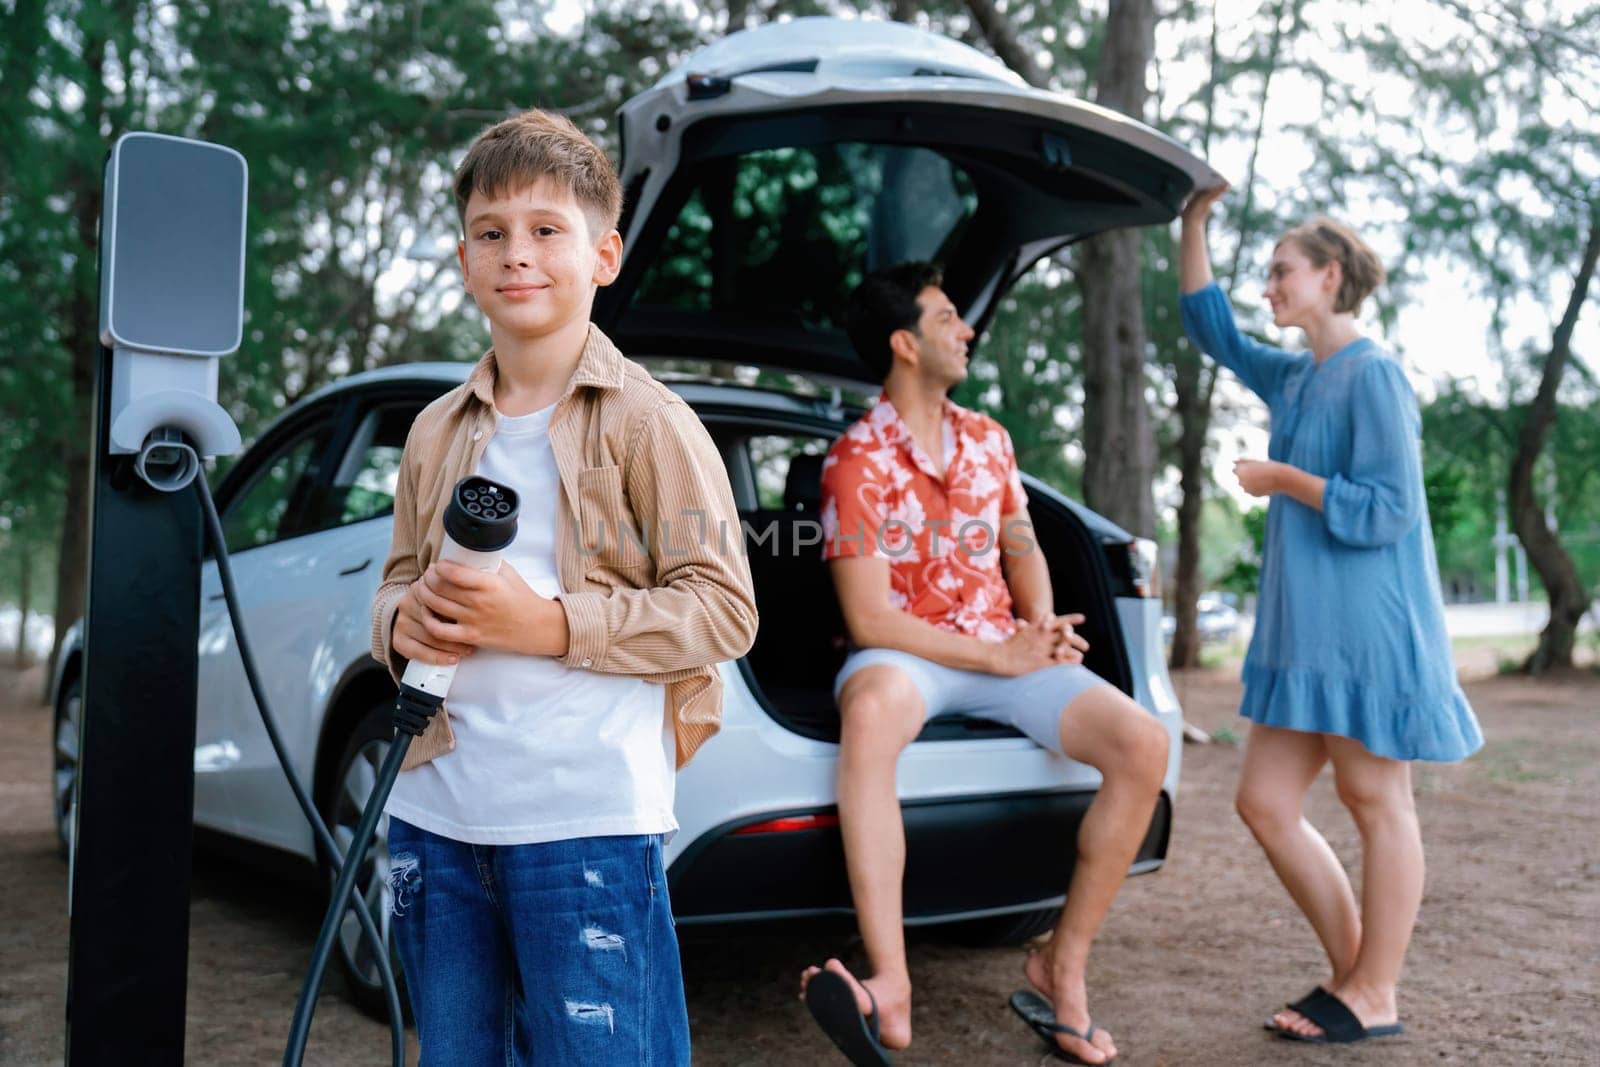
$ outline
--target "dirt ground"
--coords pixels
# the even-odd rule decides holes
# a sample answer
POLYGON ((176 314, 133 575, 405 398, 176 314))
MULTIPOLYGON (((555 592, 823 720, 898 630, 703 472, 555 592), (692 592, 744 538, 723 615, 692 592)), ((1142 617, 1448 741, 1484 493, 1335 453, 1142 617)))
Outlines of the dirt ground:
MULTIPOLYGON (((1399 1000, 1409 1033, 1368 1047, 1323 1049, 1280 1042, 1258 1028, 1263 1013, 1322 977, 1315 941, 1230 807, 1242 750, 1230 742, 1187 747, 1171 853, 1165 870, 1129 882, 1096 944, 1089 984, 1097 1019, 1115 1033, 1125 1064, 1600 1064, 1600 674, 1545 681, 1484 675, 1467 686, 1490 741, 1482 754, 1459 766, 1418 765, 1415 782, 1429 860, 1428 889, 1399 1000)), ((204 854, 195 861, 186 1057, 193 1063, 264 1063, 278 1060, 320 914, 318 905, 299 888, 204 854)), ((66 969, 65 864, 57 858, 49 817, 50 717, 43 707, 0 707, 0 891, 6 903, 0 942, 0 1064, 60 1063, 66 969)), ((681 931, 696 1058, 706 1064, 822 1064, 840 1062, 793 994, 803 965, 840 951, 850 963, 860 955, 845 927, 820 925, 681 931)), ((1021 950, 959 948, 930 933, 912 932, 910 952, 917 997, 914 1047, 899 1063, 1029 1065, 1053 1062, 1005 1006, 1020 978, 1021 950)), ((335 979, 318 1009, 308 1064, 387 1063, 387 1030, 346 1004, 335 979)), ((1208 729, 1241 734, 1233 669, 1182 674, 1174 679, 1191 720, 1208 729)), ((1349 866, 1357 864, 1357 837, 1324 775, 1310 798, 1310 815, 1349 866)), ((0 678, 0 705, 23 689, 0 678)))

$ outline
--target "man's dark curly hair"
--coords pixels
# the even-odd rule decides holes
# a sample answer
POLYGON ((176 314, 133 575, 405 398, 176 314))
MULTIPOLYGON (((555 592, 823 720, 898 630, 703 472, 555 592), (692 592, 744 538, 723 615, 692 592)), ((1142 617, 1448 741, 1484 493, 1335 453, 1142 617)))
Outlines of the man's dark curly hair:
POLYGON ((921 311, 916 299, 924 288, 942 286, 942 272, 938 266, 927 262, 911 261, 873 272, 851 293, 846 313, 846 329, 856 353, 881 379, 886 378, 893 364, 890 336, 897 330, 909 329, 916 333, 921 311))

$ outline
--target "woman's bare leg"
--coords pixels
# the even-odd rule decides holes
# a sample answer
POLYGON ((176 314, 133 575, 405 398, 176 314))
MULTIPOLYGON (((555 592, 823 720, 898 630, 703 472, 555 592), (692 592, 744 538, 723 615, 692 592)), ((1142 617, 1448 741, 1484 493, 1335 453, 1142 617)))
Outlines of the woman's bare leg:
MULTIPOLYGON (((1331 736, 1326 739, 1334 770, 1338 795, 1356 823, 1363 844, 1362 929, 1359 951, 1353 967, 1332 988, 1367 1028, 1397 1022, 1395 990, 1422 898, 1425 868, 1420 830, 1411 789, 1410 764, 1377 756, 1353 739, 1331 736)), ((1322 1033, 1318 1027, 1294 1013, 1290 1028, 1309 1036, 1322 1033)))
MULTIPOLYGON (((1362 938, 1361 921, 1348 877, 1326 840, 1303 816, 1304 795, 1328 759, 1327 735, 1254 724, 1250 728, 1235 808, 1263 848, 1276 873, 1311 924, 1328 957, 1332 973, 1330 983, 1337 986, 1355 966, 1362 938)), ((1299 1015, 1285 1011, 1276 1016, 1278 1026, 1299 1015)))

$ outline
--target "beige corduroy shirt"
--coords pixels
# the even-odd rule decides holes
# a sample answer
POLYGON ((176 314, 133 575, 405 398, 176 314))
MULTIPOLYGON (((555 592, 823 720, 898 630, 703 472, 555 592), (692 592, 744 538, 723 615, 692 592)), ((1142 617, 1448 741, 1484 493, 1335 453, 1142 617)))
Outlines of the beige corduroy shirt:
MULTIPOLYGON (((556 556, 570 643, 563 665, 663 682, 680 768, 721 725, 722 685, 714 664, 745 655, 756 635, 757 615, 736 507, 721 457, 699 418, 685 402, 624 356, 600 330, 591 324, 579 365, 550 418, 549 433, 560 482, 559 500, 521 500, 521 509, 555 507, 558 511, 556 556)), ((372 610, 372 653, 399 680, 408 662, 392 650, 392 631, 398 605, 408 588, 438 556, 443 538, 442 516, 458 480, 474 472, 498 422, 493 400, 497 371, 492 349, 478 362, 466 381, 425 408, 410 428, 395 493, 393 541, 372 610)), ((407 751, 407 770, 454 749, 447 702, 407 751)))

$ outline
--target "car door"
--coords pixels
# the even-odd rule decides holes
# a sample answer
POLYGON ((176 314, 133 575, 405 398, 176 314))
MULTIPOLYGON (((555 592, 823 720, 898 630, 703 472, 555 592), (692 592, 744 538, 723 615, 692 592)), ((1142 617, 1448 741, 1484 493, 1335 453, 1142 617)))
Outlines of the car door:
MULTIPOLYGON (((391 541, 393 501, 405 439, 412 422, 432 393, 368 391, 348 398, 337 419, 323 463, 307 479, 296 502, 302 516, 289 535, 269 545, 247 550, 235 568, 251 641, 264 676, 271 661, 273 680, 264 680, 285 741, 303 779, 309 786, 324 718, 342 680, 370 662, 370 608, 391 541)), ((261 842, 296 851, 309 849, 308 833, 267 737, 235 656, 229 660, 234 671, 221 684, 232 700, 229 714, 240 759, 230 783, 230 798, 237 815, 234 832, 261 842)))
MULTIPOLYGON (((340 409, 333 403, 316 406, 269 433, 242 457, 220 505, 220 515, 238 596, 243 606, 243 624, 279 727, 290 732, 303 712, 299 629, 284 630, 271 624, 288 606, 313 593, 320 576, 302 535, 313 488, 326 464, 340 409)), ((195 758, 195 823, 230 833, 239 833, 252 816, 260 776, 258 748, 266 737, 243 671, 215 559, 208 557, 203 567, 198 670, 199 689, 195 758)))

